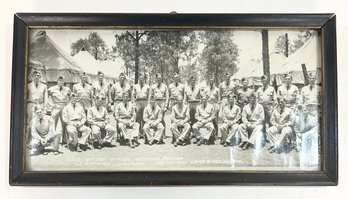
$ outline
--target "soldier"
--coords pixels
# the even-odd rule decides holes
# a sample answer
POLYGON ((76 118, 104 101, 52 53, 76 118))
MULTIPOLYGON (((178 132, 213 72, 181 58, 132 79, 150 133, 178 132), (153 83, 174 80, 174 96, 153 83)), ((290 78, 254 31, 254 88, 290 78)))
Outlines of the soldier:
POLYGON ((201 94, 200 89, 196 83, 196 78, 193 76, 191 76, 189 82, 189 86, 188 84, 185 88, 185 95, 184 99, 188 104, 190 111, 190 123, 193 124, 196 122, 195 118, 195 114, 196 108, 199 103, 200 96, 201 94))
POLYGON ((223 110, 222 115, 223 123, 220 127, 221 137, 221 144, 223 144, 225 148, 226 147, 230 145, 232 140, 235 139, 237 144, 238 139, 246 140, 248 140, 243 137, 242 139, 239 132, 239 125, 238 123, 241 118, 241 110, 239 106, 235 104, 235 95, 231 94, 230 93, 228 97, 229 99, 229 104, 224 107, 223 110))
POLYGON ((285 102, 283 98, 282 97, 278 97, 278 105, 277 109, 274 110, 270 120, 270 122, 272 126, 266 130, 267 136, 268 136, 270 140, 270 144, 271 144, 269 148, 270 153, 276 152, 280 152, 284 149, 284 145, 286 145, 290 135, 293 133, 294 121, 295 119, 293 114, 290 108, 285 107, 285 102))
POLYGON ((41 72, 37 70, 34 70, 31 77, 33 81, 28 84, 28 89, 27 110, 27 121, 26 142, 29 143, 31 136, 30 129, 31 131, 31 126, 30 122, 31 122, 34 115, 34 107, 39 106, 40 106, 45 110, 46 105, 48 97, 47 90, 47 86, 43 83, 39 81, 42 76, 41 72))
POLYGON ((183 84, 181 82, 180 84, 180 79, 178 74, 175 74, 174 77, 174 83, 170 84, 168 89, 169 91, 170 107, 172 108, 175 104, 179 96, 184 97, 184 88, 185 88, 183 84))
POLYGON ((207 145, 212 135, 213 135, 214 129, 213 121, 215 117, 215 111, 213 105, 207 102, 207 96, 203 95, 201 99, 201 103, 196 109, 195 117, 197 121, 193 126, 193 131, 196 138, 197 144, 199 147, 202 143, 203 144, 207 145), (200 132, 202 128, 206 128, 206 131, 200 132))
POLYGON ((219 90, 215 85, 215 81, 212 75, 209 78, 209 86, 207 86, 203 92, 207 97, 208 102, 213 105, 215 111, 214 116, 215 114, 215 117, 213 121, 213 124, 216 131, 215 137, 217 140, 218 134, 217 136, 219 113, 220 109, 219 94, 219 90))
POLYGON ((92 106, 93 100, 93 96, 92 89, 91 85, 88 84, 88 76, 85 74, 87 73, 82 73, 81 78, 81 82, 74 85, 73 88, 73 93, 76 93, 77 101, 81 104, 85 111, 92 106))
POLYGON ((240 146, 244 151, 250 147, 256 148, 261 147, 261 145, 263 141, 263 129, 264 115, 264 111, 263 106, 259 104, 256 100, 256 96, 255 93, 251 93, 249 97, 249 104, 248 104, 243 108, 242 115, 242 124, 240 124, 240 131, 242 139, 242 142, 240 146))
POLYGON ((171 119, 172 123, 171 124, 170 129, 174 138, 174 146, 181 145, 186 145, 185 139, 186 140, 187 139, 189 130, 190 130, 190 126, 189 122, 190 118, 189 112, 189 108, 188 106, 183 104, 183 97, 179 96, 177 100, 177 104, 173 106, 171 115, 171 119), (179 129, 183 130, 181 131, 181 133, 179 129))
POLYGON ((166 85, 162 83, 162 76, 159 74, 157 74, 156 77, 157 82, 151 86, 151 95, 153 95, 156 99, 157 104, 161 107, 162 112, 165 113, 168 109, 169 97, 169 93, 168 89, 166 85))
POLYGON ((248 99, 250 95, 253 91, 253 89, 249 88, 248 85, 249 84, 248 79, 244 78, 241 79, 242 87, 237 92, 237 100, 238 98, 237 104, 241 109, 246 105, 249 103, 248 99))
POLYGON ((262 85, 257 91, 257 97, 258 103, 259 103, 263 106, 265 113, 265 125, 266 129, 269 128, 270 124, 270 119, 272 115, 273 110, 276 105, 277 96, 276 93, 275 89, 271 86, 269 84, 269 80, 268 76, 264 75, 261 78, 262 85))
POLYGON ((292 109, 292 111, 294 111, 296 107, 298 101, 298 97, 299 91, 297 87, 298 86, 293 85, 292 82, 292 75, 290 74, 286 74, 285 77, 285 84, 279 86, 278 91, 278 96, 282 96, 284 98, 285 102, 285 106, 292 109))
POLYGON ((308 112, 314 112, 314 113, 318 112, 320 103, 320 97, 321 87, 316 85, 315 83, 316 81, 316 75, 313 73, 309 73, 308 77, 309 79, 309 85, 303 87, 300 93, 299 101, 299 105, 303 107, 306 107, 308 112))
MULTIPOLYGON (((134 90, 133 94, 134 94, 133 98, 137 107, 137 115, 136 120, 140 127, 140 132, 143 128, 144 124, 143 115, 144 109, 148 103, 150 94, 150 88, 148 84, 146 84, 143 76, 140 76, 139 79, 139 83, 134 86, 134 90)), ((142 135, 142 132, 139 133, 142 135)))
POLYGON ((47 155, 47 151, 44 151, 44 148, 48 146, 52 143, 53 143, 54 155, 62 154, 63 153, 59 151, 59 144, 61 133, 62 132, 56 132, 54 128, 54 123, 53 119, 49 116, 48 116, 43 113, 43 108, 40 106, 38 106, 34 108, 35 112, 36 115, 34 117, 31 122, 31 129, 32 139, 30 143, 30 147, 32 148, 30 155, 36 155, 42 153, 43 155, 47 155))
POLYGON ((52 117, 54 122, 56 131, 61 131, 66 128, 65 127, 64 122, 63 124, 61 113, 64 107, 69 103, 70 99, 71 90, 68 87, 64 86, 64 76, 60 75, 57 80, 57 85, 53 86, 48 89, 48 96, 51 97, 53 104, 51 114, 52 117), (59 120, 61 125, 57 128, 58 122, 59 120))
POLYGON ((128 93, 127 94, 131 93, 131 86, 126 81, 126 77, 124 73, 121 73, 119 76, 119 82, 112 85, 111 89, 110 90, 109 101, 115 108, 116 106, 116 105, 122 102, 124 93, 128 93))
POLYGON ((134 104, 130 102, 130 92, 128 93, 123 93, 123 102, 116 105, 114 113, 118 126, 122 135, 128 142, 130 147, 133 148, 139 145, 138 139, 139 133, 139 125, 136 121, 136 108, 134 104))
POLYGON ((81 152, 81 148, 86 148, 86 146, 87 140, 91 133, 91 129, 84 125, 86 121, 86 116, 84 108, 78 103, 77 102, 77 94, 73 93, 72 92, 70 102, 67 106, 63 108, 62 115, 63 122, 67 125, 66 129, 69 135, 68 147, 69 149, 71 144, 75 150, 76 147, 76 152, 81 152), (78 135, 80 131, 81 135, 78 135))
POLYGON ((144 129, 145 134, 147 139, 149 143, 149 145, 151 145, 155 143, 159 144, 159 143, 163 142, 164 131, 164 127, 162 123, 161 122, 163 118, 163 114, 161 108, 157 105, 156 98, 155 96, 151 96, 150 99, 150 104, 145 107, 144 112, 143 118, 145 122, 144 129))
POLYGON ((220 110, 218 111, 222 111, 222 109, 228 102, 226 101, 228 101, 227 97, 229 93, 233 93, 234 95, 238 94, 236 93, 237 89, 237 85, 232 81, 231 80, 231 76, 229 72, 226 72, 225 77, 225 81, 222 82, 219 86, 220 104, 220 110))
POLYGON ((98 96, 96 96, 95 103, 95 105, 88 109, 87 114, 87 121, 91 126, 91 127, 93 138, 97 140, 97 143, 94 148, 101 149, 103 146, 110 147, 114 137, 115 132, 116 134, 116 130, 114 127, 109 124, 110 120, 108 112, 104 106, 103 100, 105 95, 101 94, 98 96), (104 130, 105 134, 104 139, 102 136, 101 131, 104 130))
POLYGON ((102 103, 101 101, 102 105, 103 106, 107 109, 108 108, 109 92, 109 85, 105 82, 104 73, 100 71, 99 70, 97 74, 98 78, 97 81, 95 81, 92 85, 92 93, 94 101, 98 96, 101 97, 102 103))

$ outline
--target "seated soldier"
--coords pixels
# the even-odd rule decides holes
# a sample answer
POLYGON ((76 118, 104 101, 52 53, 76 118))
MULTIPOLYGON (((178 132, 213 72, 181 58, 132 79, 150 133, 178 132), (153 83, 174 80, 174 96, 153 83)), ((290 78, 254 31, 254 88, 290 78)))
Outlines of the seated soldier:
POLYGON ((36 155, 42 153, 43 155, 47 155, 47 151, 43 150, 52 143, 53 143, 54 153, 54 155, 57 155, 63 153, 59 151, 59 143, 61 135, 61 133, 54 130, 55 128, 54 122, 52 118, 51 117, 44 114, 43 111, 42 107, 38 106, 37 105, 34 109, 35 115, 31 122, 31 131, 32 139, 30 143, 31 150, 30 155, 36 155))
POLYGON ((245 105, 242 112, 242 124, 240 124, 240 130, 242 141, 241 145, 239 146, 244 150, 245 150, 251 147, 256 148, 261 147, 264 139, 263 131, 262 130, 263 128, 264 116, 265 118, 263 106, 256 101, 256 97, 255 93, 251 93, 249 97, 249 104, 245 105))
POLYGON ((271 145, 269 149, 270 153, 277 152, 281 152, 288 140, 289 136, 293 133, 293 129, 294 121, 295 119, 291 109, 286 107, 285 106, 285 102, 284 98, 280 97, 278 97, 278 105, 277 109, 274 110, 271 117, 270 122, 272 126, 266 130, 267 135, 270 140, 271 145))
POLYGON ((111 143, 114 137, 116 130, 113 126, 109 125, 110 119, 108 113, 108 112, 104 106, 105 105, 103 101, 104 96, 102 95, 98 95, 95 100, 95 105, 88 109, 87 114, 87 121, 91 126, 93 138, 97 140, 96 146, 94 147, 99 149, 105 146, 111 146, 111 143), (105 136, 103 139, 101 132, 103 129, 105 132, 105 136))
POLYGON ((123 93, 123 98, 122 96, 123 101, 115 106, 115 113, 114 111, 115 118, 118 124, 118 127, 122 136, 123 136, 126 141, 128 141, 130 148, 134 148, 139 145, 138 139, 139 131, 139 123, 136 122, 136 108, 134 104, 130 102, 130 101, 128 93, 123 93))
POLYGON ((161 121, 162 121, 163 116, 161 108, 157 105, 156 98, 152 95, 150 98, 150 104, 145 107, 144 112, 143 118, 145 122, 144 129, 145 135, 149 143, 149 145, 151 145, 155 143, 159 144, 159 143, 163 142, 164 128, 164 127, 161 121))
POLYGON ((183 104, 183 97, 179 96, 177 100, 177 104, 173 106, 171 116, 171 122, 172 122, 170 127, 172 134, 174 138, 174 146, 181 145, 186 145, 185 139, 186 141, 188 134, 188 133, 190 129, 190 123, 189 125, 190 115, 190 110, 188 106, 183 104), (182 131, 180 133, 180 127, 182 131))
POLYGON ((221 137, 221 144, 224 144, 224 147, 226 147, 230 144, 233 139, 237 142, 240 137, 238 120, 239 121, 241 117, 241 110, 239 106, 235 104, 235 95, 229 93, 228 98, 228 103, 222 110, 222 115, 223 123, 220 127, 221 137))
POLYGON ((193 131, 197 141, 197 145, 199 146, 202 144, 208 144, 208 142, 213 134, 214 130, 213 120, 215 119, 215 111, 213 105, 207 102, 207 98, 204 94, 201 99, 201 103, 196 109, 195 117, 197 121, 193 126, 193 131), (206 128, 206 131, 201 131, 202 128, 206 128))
POLYGON ((87 149, 86 148, 87 140, 91 133, 91 129, 84 125, 86 121, 86 116, 83 106, 78 103, 77 102, 77 97, 75 93, 72 93, 71 96, 70 103, 66 106, 63 108, 62 115, 63 122, 67 125, 66 129, 69 136, 68 141, 68 147, 70 150, 74 150, 77 152, 81 152, 81 148, 87 149), (70 146, 74 146, 71 149, 70 146))

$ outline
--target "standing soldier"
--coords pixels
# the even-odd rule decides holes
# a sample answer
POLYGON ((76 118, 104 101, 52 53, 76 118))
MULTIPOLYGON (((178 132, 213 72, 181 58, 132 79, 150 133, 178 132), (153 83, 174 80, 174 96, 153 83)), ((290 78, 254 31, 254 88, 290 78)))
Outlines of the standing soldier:
POLYGON ((224 107, 222 113, 223 124, 220 126, 221 138, 221 142, 224 146, 225 147, 229 146, 232 140, 235 139, 237 143, 237 141, 239 137, 242 141, 246 140, 245 137, 241 137, 239 132, 239 125, 238 123, 241 118, 241 110, 239 106, 235 104, 235 95, 231 94, 229 94, 229 104, 224 107))
POLYGON ((48 96, 51 97, 52 101, 53 101, 53 105, 51 113, 55 126, 55 130, 58 131, 62 132, 62 130, 66 128, 62 120, 61 112, 65 106, 69 103, 70 99, 71 90, 68 87, 64 86, 64 76, 60 75, 57 80, 57 85, 53 86, 48 89, 48 96), (58 121, 60 121, 60 125, 57 129, 58 121))
POLYGON ((231 80, 231 76, 229 72, 226 72, 225 78, 227 78, 219 85, 220 103, 220 110, 218 111, 222 111, 222 109, 228 102, 227 96, 231 93, 235 95, 238 93, 236 93, 237 89, 237 85, 232 81, 231 80))
POLYGON ((300 93, 299 101, 299 105, 303 107, 306 107, 308 112, 312 112, 317 113, 319 109, 320 103, 320 97, 321 87, 316 85, 315 83, 316 81, 316 75, 313 73, 309 73, 308 78, 309 76, 309 85, 303 87, 300 93))
POLYGON ((34 115, 34 107, 39 106, 41 106, 44 111, 47 101, 48 97, 47 90, 47 86, 43 83, 39 81, 42 76, 41 72, 37 70, 34 70, 31 77, 33 81, 28 84, 28 89, 27 110, 27 128, 26 139, 27 143, 30 141, 31 137, 30 130, 31 130, 30 126, 31 126, 30 122, 31 122, 34 115))
POLYGON ((126 81, 126 77, 124 73, 121 73, 119 76, 119 82, 112 85, 111 89, 110 90, 109 101, 115 108, 116 106, 116 105, 122 102, 124 93, 128 94, 131 93, 131 86, 126 81))
POLYGON ((293 85, 292 82, 292 75, 290 74, 286 74, 285 77, 285 84, 281 85, 278 89, 278 96, 280 96, 284 98, 285 102, 285 106, 292 109, 292 111, 296 111, 295 110, 298 100, 299 91, 297 87, 298 86, 293 85))
POLYGON ((173 136, 174 142, 174 146, 181 145, 186 145, 185 139, 186 141, 188 134, 188 133, 190 129, 190 125, 189 123, 190 117, 189 112, 189 108, 188 106, 183 104, 183 99, 180 95, 177 100, 177 104, 173 106, 171 115, 171 119, 172 123, 170 128, 173 136), (181 133, 180 131, 181 128, 181 133))
POLYGON ((174 77, 174 83, 170 84, 169 86, 169 90, 170 108, 172 108, 174 106, 177 100, 180 96, 183 97, 184 97, 184 88, 185 88, 183 84, 181 82, 180 84, 180 79, 178 74, 175 74, 174 77))
POLYGON ((150 88, 148 84, 146 84, 143 76, 140 76, 139 79, 139 83, 134 86, 134 90, 133 94, 134 94, 133 98, 137 107, 137 115, 136 120, 140 127, 140 131, 141 137, 143 132, 142 131, 144 124, 143 115, 144 109, 147 105, 149 100, 150 88))
POLYGON ((237 92, 237 100, 238 98, 237 105, 242 109, 244 109, 242 108, 250 102, 248 100, 250 95, 253 91, 253 89, 249 88, 248 85, 249 84, 248 79, 244 78, 241 79, 242 87, 237 92))
POLYGON ((108 108, 109 92, 109 86, 106 82, 104 77, 104 73, 100 71, 99 70, 97 74, 98 76, 98 80, 93 83, 92 86, 92 93, 94 101, 95 103, 95 100, 98 96, 101 97, 102 102, 101 100, 102 106, 103 106, 107 109, 108 108))
POLYGON ((144 127, 144 129, 145 135, 149 143, 149 145, 151 145, 155 143, 159 144, 159 143, 163 142, 164 131, 164 127, 162 123, 163 115, 163 113, 160 107, 160 106, 157 105, 155 96, 151 95, 150 100, 150 104, 145 107, 144 112, 143 118, 145 122, 144 127))
POLYGON ((190 122, 192 126, 196 121, 195 118, 195 114, 196 108, 199 103, 200 95, 200 88, 196 84, 196 80, 194 76, 191 76, 189 82, 189 86, 188 84, 185 88, 185 100, 188 104, 190 111, 190 122))
POLYGON ((116 130, 113 126, 109 125, 110 121, 109 115, 107 109, 103 106, 104 104, 103 103, 104 95, 100 94, 102 95, 96 97, 95 101, 95 105, 88 109, 87 114, 87 121, 91 126, 92 134, 93 136, 97 141, 98 142, 95 147, 99 149, 103 147, 104 146, 110 147, 113 139, 116 132, 116 130), (105 135, 103 139, 102 135, 101 130, 105 130, 105 135))
POLYGON ((268 150, 271 152, 269 153, 277 152, 281 152, 284 148, 284 146, 287 142, 289 137, 292 134, 294 125, 294 120, 295 120, 292 112, 290 108, 285 107, 285 102, 283 98, 282 97, 278 97, 278 108, 274 110, 270 120, 270 122, 272 126, 266 130, 267 136, 269 137, 271 145, 268 150))
POLYGON ((139 145, 138 139, 139 131, 139 125, 136 121, 136 108, 134 104, 130 102, 129 96, 130 97, 129 93, 123 93, 123 102, 116 105, 114 115, 115 113, 115 118, 117 122, 120 132, 124 138, 124 139, 128 141, 130 147, 134 149, 135 145, 139 145))
POLYGON ((213 135, 214 129, 213 121, 215 117, 215 111, 213 105, 207 102, 207 98, 206 96, 202 96, 201 100, 201 104, 197 107, 195 115, 195 117, 197 121, 193 126, 193 131, 196 138, 197 144, 199 147, 202 143, 203 144, 207 145, 212 135, 213 135), (202 132, 200 132, 202 128, 206 128, 206 131, 202 132))
POLYGON ((70 103, 65 107, 64 108, 62 112, 62 118, 64 122, 67 126, 66 128, 70 138, 68 140, 72 139, 72 141, 68 141, 68 148, 69 148, 71 144, 77 152, 81 152, 82 147, 86 148, 86 146, 87 140, 91 133, 91 129, 84 125, 86 121, 86 116, 84 108, 78 103, 77 102, 77 95, 74 93, 72 93, 70 103))
POLYGON ((270 124, 270 120, 274 107, 275 105, 276 107, 276 101, 277 97, 275 89, 271 86, 269 84, 269 80, 268 76, 264 75, 261 78, 262 86, 257 90, 257 94, 258 102, 259 103, 263 106, 265 113, 265 127, 266 129, 269 128, 270 124))
POLYGON ((244 150, 248 149, 249 147, 258 148, 256 147, 261 147, 263 140, 263 131, 264 115, 264 111, 263 106, 256 101, 256 97, 254 93, 252 93, 249 97, 249 104, 245 105, 242 112, 242 124, 240 124, 240 131, 242 139, 242 143, 240 146, 244 150))
POLYGON ((93 96, 92 89, 91 85, 88 84, 88 76, 85 74, 87 73, 82 73, 81 78, 81 82, 74 85, 73 88, 73 93, 76 93, 77 101, 81 104, 85 111, 92 106, 93 100, 93 96))
POLYGON ((44 155, 47 155, 47 152, 43 150, 45 147, 50 145, 53 141, 54 155, 57 155, 63 153, 59 151, 59 145, 61 133, 54 130, 54 123, 53 119, 49 116, 45 115, 43 112, 43 108, 39 106, 38 106, 34 108, 36 114, 33 118, 31 122, 31 129, 32 139, 30 143, 31 150, 30 155, 35 155, 41 153, 44 155))

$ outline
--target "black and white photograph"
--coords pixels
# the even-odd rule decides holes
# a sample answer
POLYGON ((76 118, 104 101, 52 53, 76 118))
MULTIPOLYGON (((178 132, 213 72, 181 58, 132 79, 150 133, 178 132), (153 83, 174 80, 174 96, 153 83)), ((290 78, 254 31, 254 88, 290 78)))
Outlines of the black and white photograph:
POLYGON ((28 171, 224 171, 321 171, 321 101, 322 95, 321 36, 319 31, 308 29, 143 29, 76 29, 31 29, 29 33, 27 82, 26 89, 25 166, 28 171))

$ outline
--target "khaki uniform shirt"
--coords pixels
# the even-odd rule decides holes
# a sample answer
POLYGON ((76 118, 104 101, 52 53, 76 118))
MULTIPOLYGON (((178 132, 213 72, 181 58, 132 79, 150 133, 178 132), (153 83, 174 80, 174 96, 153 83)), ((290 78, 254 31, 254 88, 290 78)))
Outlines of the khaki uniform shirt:
POLYGON ((262 124, 264 120, 264 110, 262 105, 258 103, 255 103, 254 108, 253 110, 252 107, 250 103, 245 106, 244 107, 242 113, 242 122, 246 124, 250 122, 260 124, 262 124))
POLYGON ((235 104, 231 107, 230 103, 223 108, 222 117, 223 121, 227 123, 230 122, 234 123, 232 124, 238 123, 238 122, 241 118, 241 110, 239 106, 235 104))
POLYGON ((83 107, 77 103, 76 102, 75 107, 70 103, 65 107, 64 108, 62 112, 62 118, 65 123, 69 125, 70 124, 76 122, 81 122, 83 125, 86 121, 86 115, 83 107))
POLYGON ((215 118, 215 111, 213 105, 212 105, 209 103, 207 103, 205 107, 201 103, 196 109, 195 118, 199 121, 203 120, 202 119, 206 120, 210 122, 215 118))
POLYGON ((175 123, 179 121, 183 121, 185 123, 189 121, 190 119, 190 111, 188 106, 187 105, 183 105, 181 110, 179 107, 179 105, 175 105, 172 110, 171 117, 172 122, 175 123))
POLYGON ((54 104, 54 108, 58 109, 62 109, 66 105, 69 103, 69 99, 71 92, 71 91, 68 87, 64 86, 60 87, 59 85, 57 85, 50 87, 48 90, 49 96, 51 96, 51 98, 54 104))
POLYGON ((73 86, 73 92, 77 94, 77 98, 79 103, 86 109, 87 109, 92 106, 92 87, 88 84, 82 85, 82 83, 78 83, 73 86))
POLYGON ((278 89, 278 95, 283 97, 285 100, 286 107, 292 107, 298 103, 298 99, 299 91, 297 87, 297 86, 291 84, 290 86, 289 84, 289 88, 285 85, 281 85, 278 89))

